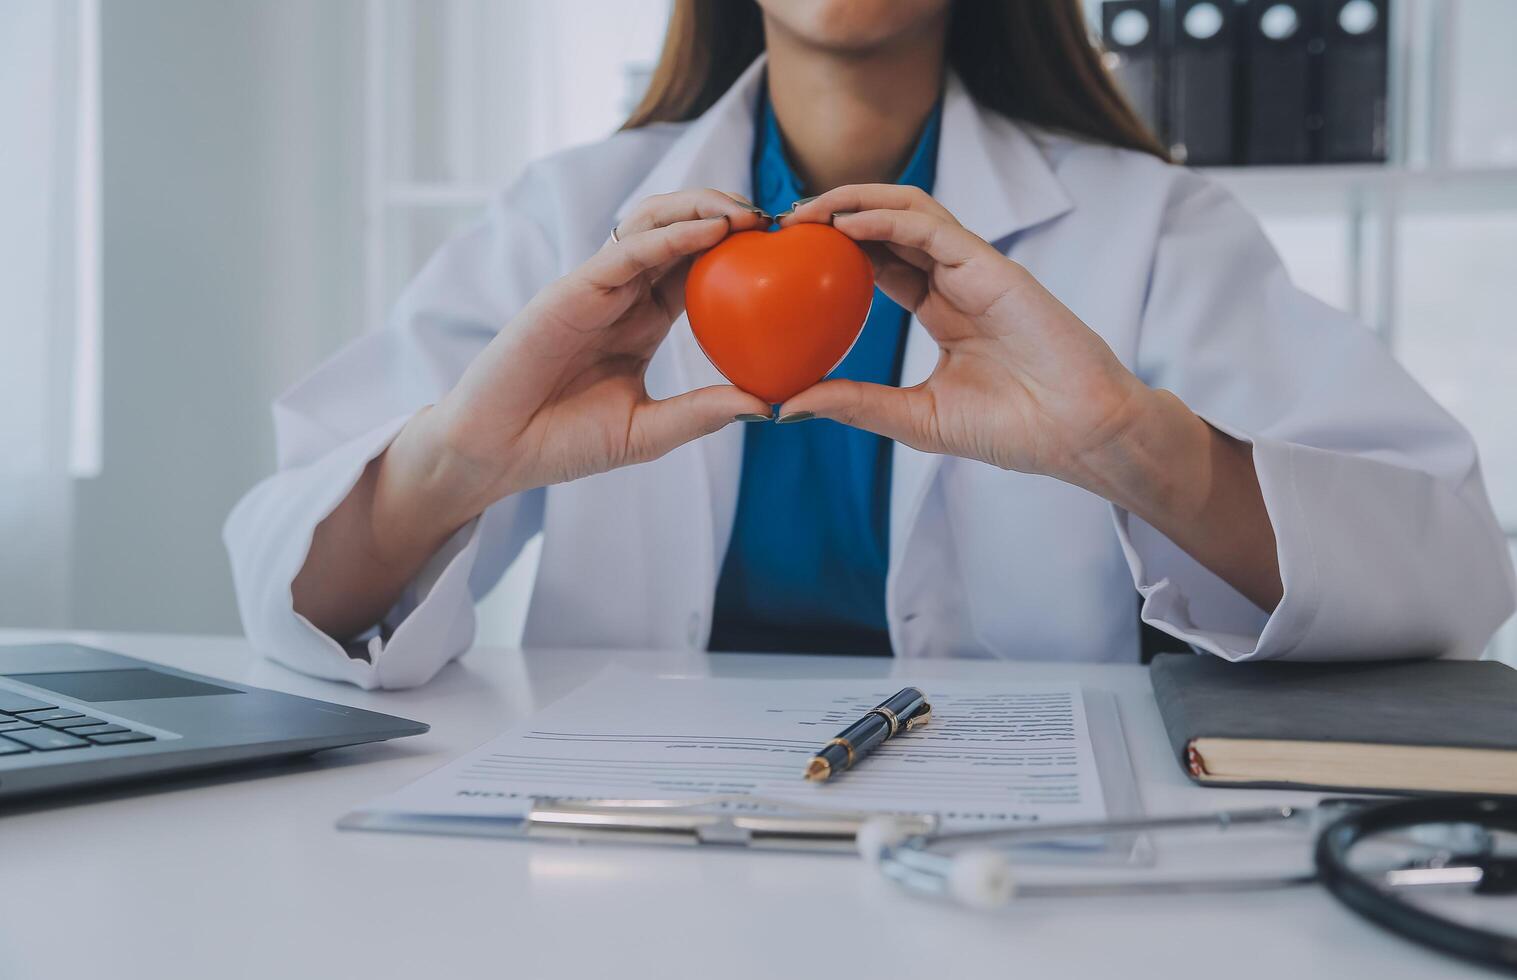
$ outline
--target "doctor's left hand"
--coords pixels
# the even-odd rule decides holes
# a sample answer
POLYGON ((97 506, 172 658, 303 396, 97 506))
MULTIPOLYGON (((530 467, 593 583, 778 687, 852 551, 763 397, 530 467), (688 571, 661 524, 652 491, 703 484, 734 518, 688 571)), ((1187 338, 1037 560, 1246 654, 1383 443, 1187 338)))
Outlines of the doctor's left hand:
POLYGON ((952 214, 922 190, 900 185, 853 185, 836 189, 797 207, 782 223, 829 222, 865 247, 873 262, 879 287, 906 310, 915 313, 940 347, 939 360, 929 379, 914 387, 900 388, 843 380, 826 380, 782 405, 780 415, 804 411, 872 431, 920 450, 975 459, 1004 468, 1050 476, 1089 487, 1097 457, 1120 444, 1155 394, 1120 362, 1105 342, 1020 266, 959 224, 952 214))
POLYGON ((691 190, 651 197, 633 208, 603 247, 576 269, 544 288, 476 357, 457 384, 423 422, 441 435, 433 441, 447 448, 448 468, 467 477, 455 482, 468 489, 461 514, 466 517, 511 494, 654 459, 691 440, 731 423, 736 415, 768 413, 768 404, 729 385, 710 386, 663 399, 651 398, 643 383, 649 362, 683 308, 684 284, 692 259, 733 232, 759 227, 768 218, 751 205, 715 190, 691 190))
POLYGON ((378 622, 448 538, 498 500, 517 493, 656 458, 747 413, 768 415, 769 405, 729 385, 710 386, 659 400, 649 396, 644 379, 650 360, 682 310, 684 280, 692 258, 720 242, 731 231, 760 227, 769 220, 756 208, 712 189, 660 195, 639 203, 598 253, 536 295, 472 360, 455 386, 435 406, 412 415, 392 442, 367 468, 340 505, 318 525, 305 561, 291 586, 295 610, 333 638, 349 639, 378 622))

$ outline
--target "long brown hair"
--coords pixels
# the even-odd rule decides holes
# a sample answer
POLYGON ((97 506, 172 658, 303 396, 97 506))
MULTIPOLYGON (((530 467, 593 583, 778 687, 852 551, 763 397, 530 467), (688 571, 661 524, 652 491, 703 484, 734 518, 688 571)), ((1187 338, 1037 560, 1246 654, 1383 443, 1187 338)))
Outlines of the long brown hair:
MULTIPOLYGON (((1168 153, 1123 97, 1088 36, 1079 0, 955 0, 951 14, 947 61, 977 102, 1007 117, 1123 148, 1138 150, 1168 160, 1168 153)), ((663 49, 646 94, 622 128, 695 119, 716 101, 765 48, 762 14, 754 0, 675 0, 663 49)))

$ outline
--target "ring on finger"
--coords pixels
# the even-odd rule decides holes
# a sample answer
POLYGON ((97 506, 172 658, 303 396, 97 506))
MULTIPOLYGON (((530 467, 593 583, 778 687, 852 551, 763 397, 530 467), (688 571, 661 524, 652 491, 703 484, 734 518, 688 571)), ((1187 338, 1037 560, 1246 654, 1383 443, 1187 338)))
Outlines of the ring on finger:
POLYGON ((610 242, 619 244, 621 240, 619 236, 619 225, 613 225, 610 234, 610 242))

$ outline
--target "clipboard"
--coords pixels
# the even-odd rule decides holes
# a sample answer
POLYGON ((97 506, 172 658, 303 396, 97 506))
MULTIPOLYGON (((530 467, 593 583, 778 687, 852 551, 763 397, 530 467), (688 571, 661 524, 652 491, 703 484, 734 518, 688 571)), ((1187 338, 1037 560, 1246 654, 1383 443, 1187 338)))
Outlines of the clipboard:
MULTIPOLYGON (((593 799, 535 798, 519 815, 473 817, 370 811, 353 812, 338 820, 338 829, 498 838, 667 845, 744 847, 754 849, 854 854, 857 830, 878 812, 826 809, 750 795, 721 794, 689 799, 593 799)), ((1096 767, 1110 819, 1130 819, 1143 815, 1116 697, 1109 692, 1086 687, 1082 693, 1096 767)), ((1143 834, 1125 834, 1064 841, 1040 841, 1017 849, 1019 862, 1058 864, 1151 864, 1154 851, 1143 834)), ((938 821, 928 814, 895 814, 914 833, 933 833, 938 821)))

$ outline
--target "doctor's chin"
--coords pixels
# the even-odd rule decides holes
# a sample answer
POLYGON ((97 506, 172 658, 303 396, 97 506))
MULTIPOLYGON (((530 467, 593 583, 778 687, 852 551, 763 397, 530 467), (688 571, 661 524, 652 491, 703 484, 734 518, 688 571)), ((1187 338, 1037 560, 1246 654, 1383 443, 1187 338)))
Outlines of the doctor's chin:
MULTIPOLYGON (((34 976, 60 956, 82 975, 206 976, 249 924, 210 914, 174 866, 254 897, 258 916, 353 976, 399 975, 388 934, 416 937, 446 970, 472 976, 504 950, 457 923, 480 903, 503 904, 512 952, 533 976, 655 972, 616 942, 584 945, 561 922, 628 939, 681 919, 703 937, 658 975, 786 972, 787 907, 832 925, 796 946, 825 968, 983 971, 1014 942, 890 893, 858 906, 855 861, 747 856, 736 879, 647 850, 459 840, 508 871, 489 880, 436 836, 661 841, 855 853, 902 889, 982 911, 1011 901, 1142 893, 1198 925, 1187 951, 1129 931, 1119 910, 1088 919, 1098 945, 1024 929, 1014 947, 1057 974, 1162 962, 1167 975, 1210 975, 1263 925, 1293 939, 1259 951, 1260 975, 1517 969, 1497 916, 1458 911, 1510 876, 1517 764, 1517 344, 1509 298, 1517 254, 1517 6, 1503 0, 373 0, 13 0, 0 11, 0 297, 0 758, 0 836, 30 843, 0 921, 19 924, 0 973, 34 976), (120 918, 57 922, 12 899, 58 885, 115 891, 128 878, 151 900, 120 918), (1156 834, 1247 827, 1219 871, 1156 834), (149 908, 189 923, 200 940, 175 957, 153 942, 149 908), (365 853, 380 846, 427 856, 379 882, 365 853), (1265 906, 1248 891, 1300 887, 1300 906, 1265 906), (432 925, 413 918, 421 888, 443 903, 432 925), (738 915, 708 922, 709 889, 738 915), (1414 897, 1455 889, 1454 911, 1414 897), (1114 872, 1079 886, 1080 863, 1114 872)), ((249 976, 289 968, 271 948, 246 952, 249 976)))

